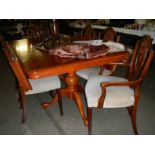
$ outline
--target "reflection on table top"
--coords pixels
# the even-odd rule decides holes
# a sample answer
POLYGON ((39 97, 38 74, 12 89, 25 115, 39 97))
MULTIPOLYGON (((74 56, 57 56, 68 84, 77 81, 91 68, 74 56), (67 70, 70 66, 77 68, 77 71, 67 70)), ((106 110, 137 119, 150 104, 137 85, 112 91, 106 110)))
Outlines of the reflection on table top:
POLYGON ((128 53, 127 51, 115 53, 110 53, 105 56, 93 59, 87 60, 83 60, 67 58, 62 58, 58 56, 56 56, 50 55, 48 51, 37 50, 35 45, 27 39, 24 39, 20 40, 14 41, 10 43, 15 52, 20 60, 28 77, 33 79, 38 78, 40 78, 48 76, 61 74, 74 72, 81 69, 102 65, 104 65, 113 62, 117 62, 128 58, 128 53))

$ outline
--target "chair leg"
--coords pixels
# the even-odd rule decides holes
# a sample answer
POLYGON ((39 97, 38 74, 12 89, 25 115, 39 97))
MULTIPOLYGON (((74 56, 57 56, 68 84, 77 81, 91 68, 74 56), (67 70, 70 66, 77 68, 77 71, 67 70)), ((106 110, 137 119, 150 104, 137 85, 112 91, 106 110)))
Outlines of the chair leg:
POLYGON ((63 116, 63 111, 62 98, 61 91, 59 90, 57 90, 58 97, 58 101, 60 113, 61 116, 63 116))
POLYGON ((55 93, 54 90, 50 90, 52 91, 49 91, 49 95, 53 98, 55 97, 55 93))
POLYGON ((18 101, 20 105, 19 104, 21 110, 22 108, 23 110, 22 98, 22 94, 21 96, 20 90, 18 94, 19 98, 18 96, 18 101))
POLYGON ((22 117, 21 122, 24 123, 25 123, 26 119, 26 104, 25 106, 26 102, 26 98, 25 95, 23 91, 20 91, 19 96, 20 109, 22 110, 22 117))
POLYGON ((89 108, 87 108, 87 112, 88 126, 88 135, 91 135, 92 133, 92 108, 87 107, 89 108))
POLYGON ((131 118, 131 120, 133 128, 135 135, 138 135, 138 132, 136 124, 136 117, 137 107, 135 106, 136 107, 132 107, 131 118))
POLYGON ((18 98, 19 98, 19 88, 17 79, 15 79, 15 93, 18 98))
POLYGON ((131 107, 127 107, 128 112, 131 117, 131 115, 132 108, 131 107))

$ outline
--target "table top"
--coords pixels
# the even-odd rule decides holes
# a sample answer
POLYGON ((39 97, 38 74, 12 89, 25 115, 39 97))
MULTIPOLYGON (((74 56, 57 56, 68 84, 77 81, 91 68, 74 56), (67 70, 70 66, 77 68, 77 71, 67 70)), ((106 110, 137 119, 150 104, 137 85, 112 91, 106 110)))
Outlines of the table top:
POLYGON ((21 62, 24 69, 28 78, 33 79, 47 77, 47 76, 63 74, 67 73, 71 73, 81 69, 97 66, 104 65, 109 64, 107 63, 118 62, 127 59, 129 55, 130 54, 126 51, 114 53, 109 53, 105 56, 100 57, 87 60, 83 60, 67 58, 62 58, 58 56, 51 55, 48 51, 38 50, 34 44, 28 39, 20 39, 22 40, 18 40, 10 42, 11 47, 13 48, 17 56, 21 62))

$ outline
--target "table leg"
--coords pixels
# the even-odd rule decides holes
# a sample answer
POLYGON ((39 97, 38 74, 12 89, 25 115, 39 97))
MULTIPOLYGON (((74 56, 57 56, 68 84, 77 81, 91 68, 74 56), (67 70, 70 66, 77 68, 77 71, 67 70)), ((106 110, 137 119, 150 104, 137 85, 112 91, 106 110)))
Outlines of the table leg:
POLYGON ((42 104, 42 108, 46 109, 50 106, 57 102, 58 100, 58 94, 56 94, 54 98, 51 99, 51 101, 43 103, 42 104))
POLYGON ((78 92, 74 92, 74 99, 75 101, 77 106, 82 118, 85 125, 86 126, 88 126, 88 122, 84 112, 83 104, 80 93, 78 92))
POLYGON ((61 93, 61 96, 66 96, 70 99, 73 99, 75 101, 81 116, 85 125, 86 125, 87 127, 88 123, 86 116, 84 112, 84 109, 82 100, 81 96, 81 92, 83 92, 83 88, 78 84, 79 82, 79 76, 78 78, 75 72, 71 72, 70 74, 69 72, 65 79, 65 81, 66 87, 62 89, 60 89, 61 93))
MULTIPOLYGON (((85 125, 88 126, 88 122, 86 116, 84 112, 84 109, 82 100, 81 96, 81 92, 83 92, 82 86, 81 88, 78 84, 79 83, 79 79, 76 74, 75 72, 70 72, 72 73, 68 73, 64 81, 66 85, 65 84, 65 88, 62 88, 57 91, 61 94, 58 95, 62 97, 65 96, 66 96, 70 99, 73 99, 75 101, 81 116, 85 125)), ((43 108, 47 108, 52 104, 57 101, 58 101, 58 97, 56 94, 56 99, 52 99, 54 100, 48 103, 44 103, 43 105, 43 108)))

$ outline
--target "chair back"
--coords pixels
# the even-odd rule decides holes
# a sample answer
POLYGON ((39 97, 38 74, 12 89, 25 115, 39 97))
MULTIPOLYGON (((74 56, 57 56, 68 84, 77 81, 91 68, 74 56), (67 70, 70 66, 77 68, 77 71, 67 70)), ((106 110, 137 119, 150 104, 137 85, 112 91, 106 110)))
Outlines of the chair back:
POLYGON ((104 41, 114 41, 119 42, 120 38, 120 37, 121 36, 117 35, 117 31, 116 33, 112 27, 108 27, 108 28, 104 30, 104 31, 99 33, 99 39, 102 39, 104 41))
POLYGON ((11 67, 18 81, 19 85, 20 88, 25 92, 29 90, 32 90, 32 88, 26 76, 21 64, 19 60, 15 54, 13 50, 7 41, 4 40, 4 38, 2 38, 1 41, 5 55, 7 59, 8 60, 11 67))
POLYGON ((128 79, 131 80, 137 80, 135 79, 141 78, 143 79, 146 74, 147 71, 153 58, 154 52, 152 49, 152 40, 150 36, 146 35, 145 35, 141 40, 137 41, 136 46, 135 46, 131 60, 131 62, 128 73, 128 79))
POLYGON ((46 26, 34 25, 27 30, 27 35, 30 39, 31 37, 31 39, 34 43, 37 42, 43 41, 44 39, 50 35, 50 29, 46 26))
POLYGON ((96 39, 96 34, 95 30, 90 26, 92 25, 87 25, 83 30, 82 28, 81 34, 81 38, 82 36, 83 40, 91 40, 96 39))

